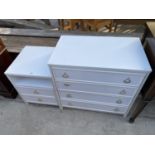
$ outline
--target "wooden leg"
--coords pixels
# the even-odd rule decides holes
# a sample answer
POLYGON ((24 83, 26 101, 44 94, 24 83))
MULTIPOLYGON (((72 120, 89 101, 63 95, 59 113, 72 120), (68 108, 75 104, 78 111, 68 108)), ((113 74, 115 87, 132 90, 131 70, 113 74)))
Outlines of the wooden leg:
POLYGON ((84 28, 84 24, 83 20, 80 20, 80 28, 83 32, 84 28))
POLYGON ((117 23, 115 23, 114 33, 115 31, 116 33, 117 27, 117 23))
POLYGON ((143 110, 148 103, 149 102, 146 102, 142 99, 138 104, 134 110, 133 111, 128 118, 128 121, 131 123, 133 123, 137 117, 143 110))
POLYGON ((109 32, 113 31, 112 30, 113 24, 113 20, 111 20, 111 22, 109 26, 109 32))
POLYGON ((58 19, 59 27, 59 29, 60 31, 64 29, 64 20, 63 19, 58 19))

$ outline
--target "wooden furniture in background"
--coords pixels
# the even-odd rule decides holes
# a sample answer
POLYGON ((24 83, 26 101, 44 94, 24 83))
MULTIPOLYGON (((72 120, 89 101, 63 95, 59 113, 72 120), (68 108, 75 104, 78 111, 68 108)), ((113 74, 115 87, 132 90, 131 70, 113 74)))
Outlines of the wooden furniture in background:
POLYGON ((145 25, 146 22, 150 21, 152 21, 150 22, 155 21, 155 19, 114 19, 113 22, 113 26, 115 27, 114 30, 116 33, 117 27, 119 24, 126 25, 145 25))
POLYGON ((78 29, 83 30, 83 20, 81 19, 61 19, 59 20, 60 30, 74 30, 78 29))
POLYGON ((150 63, 152 68, 152 72, 149 77, 144 86, 141 92, 142 96, 142 97, 137 103, 130 113, 129 117, 128 118, 131 123, 135 121, 135 120, 138 116, 143 110, 148 103, 155 97, 155 23, 154 21, 150 21, 145 23, 146 29, 146 31, 144 35, 144 41, 145 51, 150 63), (146 38, 148 39, 145 39, 146 38))
POLYGON ((146 22, 146 38, 149 37, 155 37, 155 22, 146 22))
POLYGON ((111 32, 113 24, 113 20, 109 19, 61 19, 63 20, 59 20, 60 29, 63 30, 75 30, 79 29, 80 30, 91 31, 89 30, 94 31, 99 31, 101 28, 105 27, 109 29, 109 32, 111 32))
POLYGON ((61 31, 45 30, 27 29, 8 28, 0 28, 0 36, 5 44, 10 54, 16 54, 20 53, 20 52, 24 46, 28 45, 41 46, 56 46, 56 44, 61 35, 71 35, 90 36, 110 36, 119 37, 117 36, 124 37, 137 37, 141 39, 139 40, 143 40, 143 33, 122 33, 114 32, 116 33, 108 32, 102 32, 84 31, 61 31))
POLYGON ((1 39, 0 40, 0 95, 4 96, 5 97, 15 98, 17 96, 17 92, 16 91, 10 82, 4 74, 5 71, 12 62, 12 60, 6 48, 1 39))
POLYGON ((141 91, 142 97, 142 98, 138 103, 137 101, 137 105, 135 105, 135 108, 133 108, 129 116, 129 122, 134 122, 135 118, 141 113, 144 108, 155 96, 155 38, 148 38, 146 41, 145 51, 149 61, 152 68, 152 71, 147 80, 144 86, 141 91))
POLYGON ((109 29, 109 33, 110 32, 112 31, 113 21, 114 20, 106 19, 89 19, 87 20, 85 18, 83 21, 85 27, 86 25, 87 30, 92 30, 99 31, 101 28, 105 27, 109 29))

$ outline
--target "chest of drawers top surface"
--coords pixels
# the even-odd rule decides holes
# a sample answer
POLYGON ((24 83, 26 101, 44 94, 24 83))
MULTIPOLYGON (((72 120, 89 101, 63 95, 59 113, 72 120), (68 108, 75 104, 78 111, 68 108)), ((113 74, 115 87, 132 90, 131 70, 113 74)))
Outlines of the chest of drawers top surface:
POLYGON ((71 36, 63 35, 59 40, 53 52, 53 53, 48 62, 49 65, 57 66, 80 67, 91 68, 112 69, 124 70, 141 71, 151 71, 151 69, 144 51, 140 41, 139 38, 131 37, 120 37, 86 36, 71 36))
POLYGON ((23 48, 23 49, 18 56, 14 61, 9 67, 5 73, 8 75, 19 76, 42 77, 51 77, 51 74, 49 68, 47 64, 48 60, 52 53, 54 48, 53 47, 35 46, 27 46, 23 48))

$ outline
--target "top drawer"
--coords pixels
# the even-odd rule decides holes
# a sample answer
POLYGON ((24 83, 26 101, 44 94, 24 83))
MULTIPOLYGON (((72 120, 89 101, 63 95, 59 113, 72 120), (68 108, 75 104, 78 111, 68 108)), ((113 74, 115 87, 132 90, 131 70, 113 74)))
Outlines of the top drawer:
POLYGON ((55 77, 56 81, 63 80, 61 81, 67 80, 65 81, 70 80, 85 81, 102 83, 112 83, 124 85, 135 86, 140 84, 143 79, 145 75, 146 74, 140 73, 142 74, 129 73, 117 72, 99 71, 75 70, 68 69, 64 69, 54 68, 53 70, 55 77))

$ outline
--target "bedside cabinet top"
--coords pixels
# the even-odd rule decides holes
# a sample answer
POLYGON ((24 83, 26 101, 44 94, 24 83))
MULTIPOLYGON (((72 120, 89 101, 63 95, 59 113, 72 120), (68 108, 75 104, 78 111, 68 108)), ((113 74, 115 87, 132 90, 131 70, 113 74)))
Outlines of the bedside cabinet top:
POLYGON ((18 76, 27 76, 34 77, 32 76, 41 77, 51 77, 51 74, 48 66, 47 63, 52 53, 54 48, 53 47, 39 46, 25 46, 17 57, 9 67, 6 71, 5 74, 9 75, 18 76))
POLYGON ((61 36, 48 63, 50 65, 57 66, 82 67, 91 68, 112 69, 124 70, 141 71, 151 71, 151 68, 146 56, 142 45, 139 38, 131 37, 120 37, 98 36, 79 36, 63 35, 65 36, 61 36))

